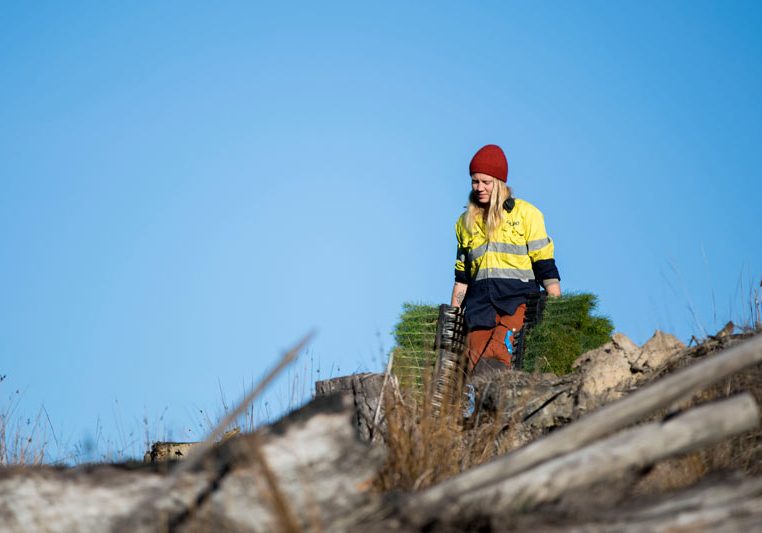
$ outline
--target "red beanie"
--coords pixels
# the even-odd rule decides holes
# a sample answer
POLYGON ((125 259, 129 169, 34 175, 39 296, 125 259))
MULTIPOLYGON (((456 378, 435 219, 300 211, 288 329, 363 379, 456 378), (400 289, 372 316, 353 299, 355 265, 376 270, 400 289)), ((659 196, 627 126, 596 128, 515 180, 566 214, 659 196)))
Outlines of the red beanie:
POLYGON ((507 183, 508 167, 507 160, 503 151, 499 146, 491 144, 485 146, 478 150, 471 160, 469 168, 469 174, 479 173, 483 173, 507 183))

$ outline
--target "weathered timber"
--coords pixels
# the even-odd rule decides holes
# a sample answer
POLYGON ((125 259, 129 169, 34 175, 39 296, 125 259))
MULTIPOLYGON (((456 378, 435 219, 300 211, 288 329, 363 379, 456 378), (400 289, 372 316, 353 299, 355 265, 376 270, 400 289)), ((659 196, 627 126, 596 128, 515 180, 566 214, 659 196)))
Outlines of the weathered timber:
POLYGON ((546 436, 504 456, 474 468, 466 473, 443 482, 412 498, 408 504, 410 508, 432 505, 516 475, 534 466, 579 448, 639 421, 659 409, 669 406, 691 394, 748 367, 762 362, 762 335, 756 335, 720 353, 665 377, 587 415, 573 423, 563 427, 546 436))
POLYGON ((741 479, 718 482, 711 480, 651 504, 629 509, 616 509, 617 513, 611 512, 602 513, 598 520, 590 519, 585 526, 567 527, 565 531, 613 531, 629 533, 638 533, 643 531, 658 532, 693 531, 740 531, 744 532, 759 531, 762 527, 762 478, 741 479))
MULTIPOLYGON (((489 522, 507 531, 580 532, 595 533, 612 532, 623 533, 692 531, 711 531, 746 532, 759 531, 762 523, 762 478, 749 478, 737 473, 725 473, 714 475, 691 487, 657 497, 628 498, 612 506, 583 508, 560 512, 551 505, 539 508, 535 512, 518 515, 494 513, 489 518, 489 522)), ((451 531, 455 527, 445 527, 444 530, 451 531)))
POLYGON ((89 465, 73 468, 35 467, 0 469, 0 523, 4 532, 130 531, 141 532, 232 530, 244 532, 271 531, 284 528, 283 517, 273 511, 273 496, 265 479, 265 468, 277 478, 277 485, 298 527, 343 530, 354 512, 376 499, 368 490, 380 459, 381 449, 371 450, 358 439, 352 419, 354 409, 350 400, 336 396, 318 399, 253 435, 242 435, 210 449, 196 465, 177 476, 173 475, 185 462, 171 462, 154 465, 89 465))
POLYGON ((315 396, 318 397, 327 396, 333 394, 351 394, 353 390, 353 381, 356 375, 349 375, 323 380, 315 381, 315 396))
POLYGON ((487 514, 495 511, 526 510, 555 499, 567 492, 587 487, 633 469, 640 469, 665 458, 695 450, 757 427, 760 422, 760 411, 752 396, 747 393, 726 400, 697 407, 666 421, 637 426, 591 444, 577 451, 552 459, 522 473, 494 482, 492 477, 470 471, 457 477, 468 477, 468 485, 475 488, 458 494, 449 494, 434 502, 427 493, 428 499, 413 497, 409 505, 405 506, 405 514, 416 523, 429 523, 434 519, 444 521, 467 515, 487 514))
POLYGON ((384 385, 385 374, 373 373, 360 373, 315 382, 316 398, 334 394, 344 395, 351 398, 356 410, 356 417, 355 422, 359 432, 360 438, 370 442, 377 425, 383 425, 383 405, 380 405, 381 391, 384 385))
MULTIPOLYGON (((659 496, 626 497, 608 505, 589 504, 590 490, 580 495, 580 506, 569 509, 561 509, 555 503, 543 506, 526 513, 507 512, 503 513, 496 509, 478 519, 466 518, 454 522, 436 523, 436 530, 445 533, 453 533, 467 529, 475 529, 473 524, 478 524, 482 531, 540 531, 544 533, 569 532, 601 533, 680 532, 709 531, 748 532, 759 531, 762 523, 762 478, 749 478, 737 472, 724 472, 715 474, 691 487, 659 496)), ((387 530, 391 527, 409 531, 421 531, 401 521, 387 520, 375 528, 366 528, 365 533, 374 533, 387 530)), ((609 483, 594 488, 591 492, 609 491, 609 483)))

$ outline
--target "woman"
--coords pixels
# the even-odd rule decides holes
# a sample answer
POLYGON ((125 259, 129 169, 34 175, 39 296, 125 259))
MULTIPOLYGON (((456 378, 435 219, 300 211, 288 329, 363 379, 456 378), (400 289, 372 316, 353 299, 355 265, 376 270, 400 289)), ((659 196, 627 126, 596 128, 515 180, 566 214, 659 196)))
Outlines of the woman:
POLYGON ((451 305, 464 307, 466 323, 470 331, 468 342, 469 369, 473 369, 482 358, 493 358, 511 367, 511 352, 506 343, 506 337, 512 332, 507 342, 513 343, 514 335, 523 325, 527 295, 537 292, 541 286, 552 296, 561 296, 560 279, 553 255, 554 246, 546 231, 542 213, 530 203, 512 197, 511 189, 507 186, 508 164, 502 149, 496 145, 486 145, 475 154, 470 163, 471 190, 468 208, 459 218, 455 226, 458 248, 451 305))

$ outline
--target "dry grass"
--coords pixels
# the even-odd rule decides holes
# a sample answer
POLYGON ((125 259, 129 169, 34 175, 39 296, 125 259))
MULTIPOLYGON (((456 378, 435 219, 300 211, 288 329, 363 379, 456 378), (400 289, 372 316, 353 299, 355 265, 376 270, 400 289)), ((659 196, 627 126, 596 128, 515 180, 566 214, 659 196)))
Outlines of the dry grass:
MULTIPOLYGON (((414 491, 428 487, 511 450, 522 442, 511 434, 522 426, 518 421, 496 419, 482 413, 480 424, 464 423, 462 391, 456 391, 450 404, 437 417, 431 404, 431 394, 420 394, 420 389, 412 388, 400 391, 390 388, 384 398, 387 428, 383 433, 388 455, 376 481, 376 489, 380 491, 414 491)), ((632 490, 633 495, 653 494, 687 487, 713 472, 728 470, 737 470, 753 476, 762 475, 762 431, 756 430, 727 440, 714 446, 678 458, 660 462, 642 477, 632 490)), ((762 364, 730 377, 707 389, 698 392, 677 407, 681 410, 732 396, 741 392, 750 392, 762 406, 762 364)), ((655 380, 725 348, 742 337, 737 335, 735 339, 709 340, 691 351, 653 378, 655 380)), ((669 414, 666 410, 656 414, 648 420, 660 420, 669 414)), ((424 390, 431 390, 431 376, 426 374, 424 390)))
POLYGON ((16 424, 11 424, 3 412, 0 416, 0 466, 13 465, 38 465, 43 463, 45 458, 45 444, 44 435, 40 441, 41 429, 41 412, 34 420, 28 419, 22 422, 18 420, 16 424))
MULTIPOLYGON (((19 410, 24 393, 19 389, 14 389, 9 395, 5 406, 0 405, 0 466, 11 465, 32 465, 41 464, 45 458, 45 450, 47 439, 45 422, 47 415, 42 407, 34 417, 25 417, 19 410)), ((0 383, 7 383, 7 375, 0 375, 0 383)))
MULTIPOLYGON (((421 394, 417 387, 400 390, 395 387, 389 387, 383 397, 386 422, 386 427, 383 436, 387 452, 386 461, 380 470, 374 486, 379 491, 408 491, 424 489, 508 451, 505 444, 514 440, 504 438, 511 423, 485 414, 479 415, 478 410, 468 419, 464 418, 465 396, 462 389, 455 390, 439 410, 435 410, 431 402, 432 394, 421 394), (472 422, 477 417, 482 418, 477 425, 472 422)), ((431 373, 425 373, 424 378, 424 390, 430 391, 432 387, 431 373)))

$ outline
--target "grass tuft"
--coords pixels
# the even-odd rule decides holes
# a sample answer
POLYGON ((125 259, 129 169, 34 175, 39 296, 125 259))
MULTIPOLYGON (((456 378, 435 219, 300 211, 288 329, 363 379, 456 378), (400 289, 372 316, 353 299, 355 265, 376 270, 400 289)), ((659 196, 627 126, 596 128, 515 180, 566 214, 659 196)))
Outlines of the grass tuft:
MULTIPOLYGON (((0 406, 0 466, 15 465, 30 465, 41 464, 45 459, 45 450, 47 439, 43 417, 47 415, 42 407, 35 417, 27 417, 19 412, 23 394, 21 390, 15 389, 8 397, 8 402, 0 406)), ((4 382, 7 376, 0 374, 0 382, 4 382)))
POLYGON ((615 326, 608 317, 593 315, 599 301, 595 295, 588 293, 579 293, 548 299, 541 322, 527 334, 523 371, 551 372, 557 375, 563 375, 571 372, 573 363, 581 354, 599 347, 608 342, 615 326))
POLYGON ((417 388, 401 388, 391 387, 386 390, 383 398, 386 420, 386 428, 382 435, 385 443, 386 459, 374 483, 374 488, 380 492, 395 491, 414 491, 424 489, 487 461, 506 450, 500 447, 500 435, 504 433, 506 421, 498 418, 489 419, 475 427, 464 427, 463 407, 463 391, 457 388, 451 391, 452 397, 442 402, 442 407, 435 410, 432 404, 432 371, 424 371, 422 390, 430 392, 422 395, 417 388))
POLYGON ((400 318, 394 329, 394 334, 396 345, 393 350, 394 356, 392 371, 397 378, 401 387, 406 389, 410 388, 421 391, 423 386, 423 377, 426 370, 432 368, 436 360, 434 348, 439 311, 437 306, 407 302, 403 304, 400 318))

